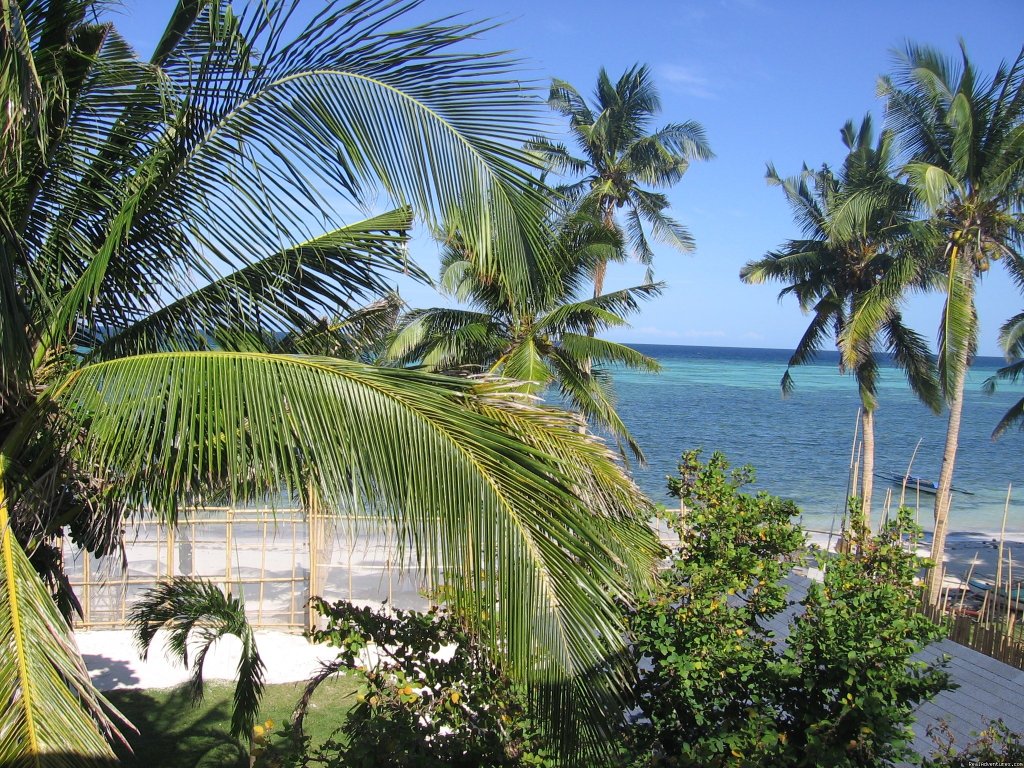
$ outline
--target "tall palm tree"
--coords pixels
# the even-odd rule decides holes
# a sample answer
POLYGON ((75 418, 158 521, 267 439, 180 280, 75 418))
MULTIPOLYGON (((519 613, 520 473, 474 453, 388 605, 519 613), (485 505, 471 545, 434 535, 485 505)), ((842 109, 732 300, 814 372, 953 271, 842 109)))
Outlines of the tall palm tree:
MULTIPOLYGON (((790 368, 812 361, 831 334, 840 353, 840 371, 852 371, 860 393, 863 452, 860 495, 865 520, 870 524, 874 468, 874 412, 877 406, 878 348, 885 349, 904 372, 913 392, 924 402, 938 411, 940 395, 926 341, 902 322, 898 296, 877 310, 872 330, 851 341, 847 326, 866 295, 901 257, 912 264, 920 263, 901 255, 901 251, 915 247, 918 241, 907 236, 911 213, 909 193, 892 178, 893 141, 890 133, 882 132, 876 143, 869 114, 857 129, 849 121, 840 132, 848 153, 838 174, 825 165, 815 172, 807 168, 796 178, 782 179, 771 165, 767 174, 768 182, 782 188, 804 237, 788 241, 782 248, 744 266, 739 275, 747 283, 761 283, 771 280, 787 283, 779 299, 793 293, 803 311, 812 313, 811 322, 797 345, 781 382, 784 394, 794 388, 790 368), (870 188, 878 205, 850 211, 849 196, 863 188, 870 188), (835 232, 837 219, 848 225, 840 238, 835 232)), ((926 286, 926 270, 912 278, 917 287, 926 286)))
MULTIPOLYGON (((387 273, 407 270, 404 248, 413 210, 431 225, 455 224, 493 279, 523 285, 553 273, 544 251, 522 249, 544 209, 520 146, 537 119, 504 58, 464 52, 458 44, 478 31, 477 25, 450 21, 407 26, 398 17, 415 4, 382 0, 327 5, 304 28, 292 17, 296 2, 253 3, 241 11, 220 0, 181 0, 149 62, 140 61, 92 0, 0 0, 0 97, 5 105, 0 162, 0 696, 0 764, 36 764, 60 750, 85 761, 110 755, 105 739, 116 727, 91 685, 69 630, 28 559, 60 525, 148 511, 172 523, 181 507, 218 494, 232 503, 287 494, 339 509, 355 491, 369 513, 394 522, 426 568, 442 567, 454 598, 520 679, 546 686, 543 703, 579 723, 604 694, 613 699, 632 671, 608 662, 622 642, 617 599, 629 599, 632 580, 646 580, 656 547, 644 521, 647 503, 616 464, 610 451, 559 412, 526 402, 496 385, 309 355, 282 354, 258 341, 300 331, 321 315, 347 315, 358 303, 388 293, 387 273), (365 203, 381 190, 399 204, 394 211, 345 225, 329 201, 365 203)), ((589 730, 562 729, 596 738, 608 718, 589 717, 589 730)))
MULTIPOLYGON (((678 183, 693 160, 707 160, 713 157, 702 126, 694 121, 673 123, 651 130, 651 122, 661 109, 660 100, 648 66, 633 65, 613 84, 604 68, 600 70, 593 103, 589 104, 571 84, 555 79, 550 87, 549 106, 569 119, 569 131, 580 152, 574 156, 565 145, 543 140, 532 143, 549 167, 562 174, 582 176, 562 189, 569 197, 596 212, 606 228, 618 230, 647 270, 646 281, 652 282, 654 253, 645 226, 649 228, 652 237, 682 253, 693 251, 694 241, 687 229, 668 215, 668 197, 645 187, 666 188, 678 183), (617 220, 616 211, 626 208, 625 224, 617 220)), ((608 258, 595 264, 594 296, 602 295, 608 258)))
POLYGON ((649 283, 580 301, 575 298, 595 264, 618 240, 590 217, 567 213, 548 235, 549 247, 560 267, 556 279, 534 285, 528 293, 514 293, 501 283, 486 278, 472 252, 449 241, 442 258, 440 286, 451 295, 471 305, 471 309, 435 308, 413 310, 405 315, 385 357, 400 364, 419 364, 436 371, 488 373, 521 382, 520 391, 537 396, 556 384, 564 402, 599 427, 608 431, 618 439, 621 451, 627 445, 638 461, 643 461, 643 452, 616 412, 608 374, 600 365, 615 364, 648 371, 658 371, 658 362, 626 346, 590 336, 589 331, 627 325, 624 315, 638 311, 638 300, 659 294, 662 285, 649 283))
POLYGON ((976 282, 989 268, 991 261, 1002 260, 1018 286, 1024 283, 1024 267, 1019 250, 1024 232, 1020 218, 1024 179, 1024 48, 1010 66, 1003 62, 991 80, 977 72, 962 43, 959 59, 946 58, 932 48, 909 44, 899 57, 892 75, 881 77, 880 89, 886 99, 888 123, 903 142, 906 161, 902 172, 943 243, 939 248, 946 295, 938 337, 939 380, 950 412, 935 504, 932 558, 937 564, 930 574, 928 586, 931 601, 937 602, 940 596, 941 572, 967 372, 977 347, 978 326, 975 299, 976 282))

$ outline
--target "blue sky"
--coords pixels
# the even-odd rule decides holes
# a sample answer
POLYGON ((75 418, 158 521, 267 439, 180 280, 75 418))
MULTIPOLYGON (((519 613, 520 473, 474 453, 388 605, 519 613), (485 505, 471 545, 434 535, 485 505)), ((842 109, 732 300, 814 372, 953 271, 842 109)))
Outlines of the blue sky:
MULTIPOLYGON (((746 286, 738 280, 739 267, 797 234, 780 191, 764 184, 765 164, 772 161, 783 176, 798 172, 802 164, 838 163, 844 155, 838 131, 847 119, 859 120, 868 110, 881 120, 881 104, 875 93, 877 77, 891 67, 892 49, 911 39, 953 53, 961 36, 978 67, 990 75, 1000 60, 1014 58, 1024 42, 1024 3, 1020 0, 915 0, 835 2, 804 0, 546 0, 521 0, 511 3, 488 0, 425 0, 417 19, 463 12, 471 18, 495 17, 505 23, 482 39, 480 49, 510 49, 524 59, 524 80, 565 79, 589 95, 602 65, 615 77, 636 61, 652 66, 664 107, 659 123, 695 119, 703 124, 717 159, 693 165, 684 180, 669 192, 673 215, 689 227, 697 242, 697 252, 687 257, 663 250, 656 262, 656 277, 669 285, 663 296, 645 305, 630 327, 607 335, 626 342, 792 348, 808 322, 792 301, 777 302, 778 286, 746 286)), ((996 339, 999 324, 1024 307, 1024 301, 997 265, 984 280, 978 296, 982 355, 1000 355, 996 339)), ((112 15, 119 28, 142 53, 147 54, 162 31, 173 3, 169 0, 126 0, 112 15)), ((939 319, 941 297, 912 298, 905 311, 909 324, 932 338, 939 319)), ((608 288, 638 284, 643 279, 643 267, 630 263, 610 270, 608 288)), ((441 300, 427 288, 402 284, 402 293, 413 306, 435 305, 441 300)), ((412 255, 433 274, 436 260, 431 244, 417 241, 412 255)), ((319 0, 307 0, 311 10, 321 7, 319 0)))

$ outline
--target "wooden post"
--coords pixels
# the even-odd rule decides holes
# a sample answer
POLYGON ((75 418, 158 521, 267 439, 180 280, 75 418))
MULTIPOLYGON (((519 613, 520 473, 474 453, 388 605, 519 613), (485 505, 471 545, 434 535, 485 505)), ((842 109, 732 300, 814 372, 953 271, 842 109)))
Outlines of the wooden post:
POLYGON ((231 584, 232 571, 231 568, 231 551, 233 540, 233 523, 234 503, 232 499, 232 504, 227 508, 225 516, 225 572, 224 583, 226 596, 230 597, 233 592, 231 584))

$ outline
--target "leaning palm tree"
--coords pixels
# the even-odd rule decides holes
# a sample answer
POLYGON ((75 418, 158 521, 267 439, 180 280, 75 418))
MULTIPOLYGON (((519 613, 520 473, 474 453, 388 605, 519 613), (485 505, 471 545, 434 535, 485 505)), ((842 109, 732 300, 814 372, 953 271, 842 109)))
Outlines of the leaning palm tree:
MULTIPOLYGON (((596 212, 607 229, 621 232, 647 271, 647 282, 652 281, 654 251, 644 225, 655 239, 683 253, 693 251, 694 241, 687 229, 666 213, 669 205, 666 195, 645 188, 649 186, 667 188, 679 182, 693 160, 707 160, 713 157, 702 126, 694 121, 670 123, 651 131, 650 122, 660 110, 660 101, 648 66, 633 65, 613 84, 603 67, 599 73, 594 102, 590 105, 570 83, 555 79, 550 88, 549 105, 569 120, 569 130, 581 154, 575 156, 566 146, 542 139, 531 144, 552 170, 581 178, 561 189, 571 198, 596 212), (616 211, 626 208, 626 224, 616 220, 616 211)), ((608 258, 595 264, 594 296, 602 295, 608 258)))
MULTIPOLYGON (((794 294, 804 312, 811 312, 811 321, 792 355, 781 383, 785 395, 794 387, 790 368, 812 361, 831 334, 840 353, 840 372, 852 371, 860 393, 863 454, 860 487, 864 520, 870 525, 874 468, 874 412, 877 406, 878 348, 885 349, 905 374, 912 391, 935 411, 939 409, 939 391, 926 341, 903 323, 898 296, 877 309, 873 330, 851 341, 847 332, 849 323, 867 294, 897 261, 920 264, 902 252, 916 249, 919 241, 909 236, 911 212, 909 193, 891 177, 892 135, 884 131, 875 143, 870 114, 857 129, 849 121, 840 132, 848 153, 838 174, 826 166, 814 172, 806 167, 800 177, 784 179, 769 165, 768 182, 782 188, 804 237, 789 241, 780 249, 742 267, 740 278, 749 283, 779 281, 787 284, 778 297, 794 294), (878 205, 850 211, 849 197, 863 188, 870 188, 878 205), (843 222, 846 231, 837 237, 836 220, 843 222)), ((905 287, 926 287, 928 272, 902 275, 905 287)))
POLYGON ((203 673, 205 659, 215 642, 228 635, 235 636, 241 643, 233 701, 230 734, 236 738, 249 735, 256 721, 264 689, 265 666, 259 653, 254 632, 247 618, 243 599, 226 594, 211 582, 198 579, 179 577, 147 590, 132 605, 129 622, 140 655, 145 660, 159 631, 164 630, 167 634, 166 642, 168 655, 191 669, 188 689, 193 703, 201 702, 205 692, 203 673))
POLYGON ((5 106, 0 165, 0 688, 0 763, 69 765, 105 758, 116 723, 91 685, 66 623, 34 569, 51 536, 65 526, 96 549, 91 522, 153 514, 173 524, 180 508, 207 497, 237 502, 288 495, 340 509, 356 494, 369 515, 393 522, 427 569, 441 566, 453 597, 486 641, 503 653, 511 673, 544 689, 543 704, 582 726, 561 731, 594 739, 607 729, 591 708, 614 698, 632 670, 610 662, 621 643, 618 599, 629 599, 632 581, 646 579, 655 547, 643 518, 647 504, 605 446, 560 412, 538 406, 495 384, 371 366, 320 355, 283 354, 268 343, 389 292, 388 273, 409 270, 404 244, 415 213, 432 226, 453 225, 480 255, 481 269, 514 287, 553 274, 544 251, 523 249, 545 210, 520 147, 537 118, 503 57, 466 53, 458 43, 477 33, 476 25, 447 20, 408 27, 398 18, 414 4, 380 0, 328 5, 303 28, 294 24, 295 2, 253 3, 240 12, 221 0, 181 0, 149 62, 140 61, 92 0, 0 0, 0 85, 5 106), (375 201, 384 191, 397 207, 360 223, 344 222, 331 203, 375 201))
MULTIPOLYGON (((1024 179, 1024 48, 1010 66, 1003 62, 990 80, 976 71, 962 43, 959 59, 947 59, 931 48, 910 44, 898 57, 894 73, 881 79, 880 89, 887 103, 887 122, 903 142, 906 162, 902 172, 943 243, 939 248, 946 296, 938 338, 939 380, 950 412, 935 504, 932 558, 938 565, 931 571, 928 586, 931 601, 939 601, 944 548, 967 372, 977 347, 976 283, 995 260, 1002 260, 1016 283, 1024 285, 1024 263, 1018 250, 1024 234, 1020 219, 1024 179)), ((853 336, 862 336, 861 323, 855 324, 853 336)), ((882 285, 880 295, 890 287, 882 285)))
POLYGON ((470 305, 471 309, 445 308, 416 309, 404 315, 385 357, 402 365, 417 364, 436 371, 492 374, 520 382, 519 392, 538 396, 556 384, 563 402, 599 428, 609 431, 619 442, 620 450, 628 447, 638 461, 643 461, 643 452, 616 411, 608 372, 600 366, 612 364, 653 372, 659 369, 656 361, 624 345, 594 337, 588 332, 626 325, 625 315, 639 310, 639 300, 659 294, 662 285, 649 283, 583 300, 575 298, 595 263, 616 246, 616 238, 587 216, 566 214, 548 235, 548 246, 559 266, 556 279, 534 285, 529 292, 511 292, 504 283, 488 279, 471 251, 450 239, 442 258, 440 284, 449 294, 470 305))

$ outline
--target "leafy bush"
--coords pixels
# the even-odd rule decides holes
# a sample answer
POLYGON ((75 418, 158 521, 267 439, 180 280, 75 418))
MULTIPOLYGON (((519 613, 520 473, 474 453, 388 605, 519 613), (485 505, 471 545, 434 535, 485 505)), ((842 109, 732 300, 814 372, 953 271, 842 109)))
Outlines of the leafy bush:
MULTIPOLYGON (((524 692, 513 684, 487 649, 480 644, 459 617, 440 607, 425 612, 394 610, 388 614, 342 601, 331 604, 316 598, 313 604, 327 621, 325 629, 313 631, 313 641, 329 643, 340 650, 334 669, 352 669, 363 678, 357 701, 334 736, 321 745, 305 744, 305 753, 295 765, 358 768, 455 766, 469 768, 506 768, 548 765, 527 718, 524 692)), ((302 716, 316 686, 331 670, 327 670, 309 685, 289 730, 293 738, 302 739, 302 716)))
POLYGON ((685 512, 666 514, 664 522, 680 537, 654 592, 628 619, 640 672, 634 708, 624 733, 623 765, 863 766, 889 765, 908 755, 904 740, 914 706, 944 687, 947 678, 938 669, 910 661, 910 656, 942 632, 914 610, 921 596, 912 579, 921 565, 911 546, 919 533, 905 512, 873 539, 854 525, 846 533, 848 551, 826 562, 824 584, 812 584, 784 644, 767 629, 767 623, 790 608, 784 579, 795 565, 792 555, 803 547, 804 533, 793 521, 796 505, 763 492, 751 496, 740 489, 755 479, 751 468, 732 470, 719 452, 703 465, 698 450, 683 454, 678 477, 669 479, 670 492, 680 499, 685 512))
POLYGON ((991 722, 981 732, 974 734, 975 738, 962 750, 956 750, 954 735, 946 722, 940 720, 937 726, 929 726, 928 733, 937 747, 929 757, 921 759, 921 768, 967 768, 984 765, 1024 765, 1024 746, 1021 735, 1010 730, 1001 719, 991 722))

